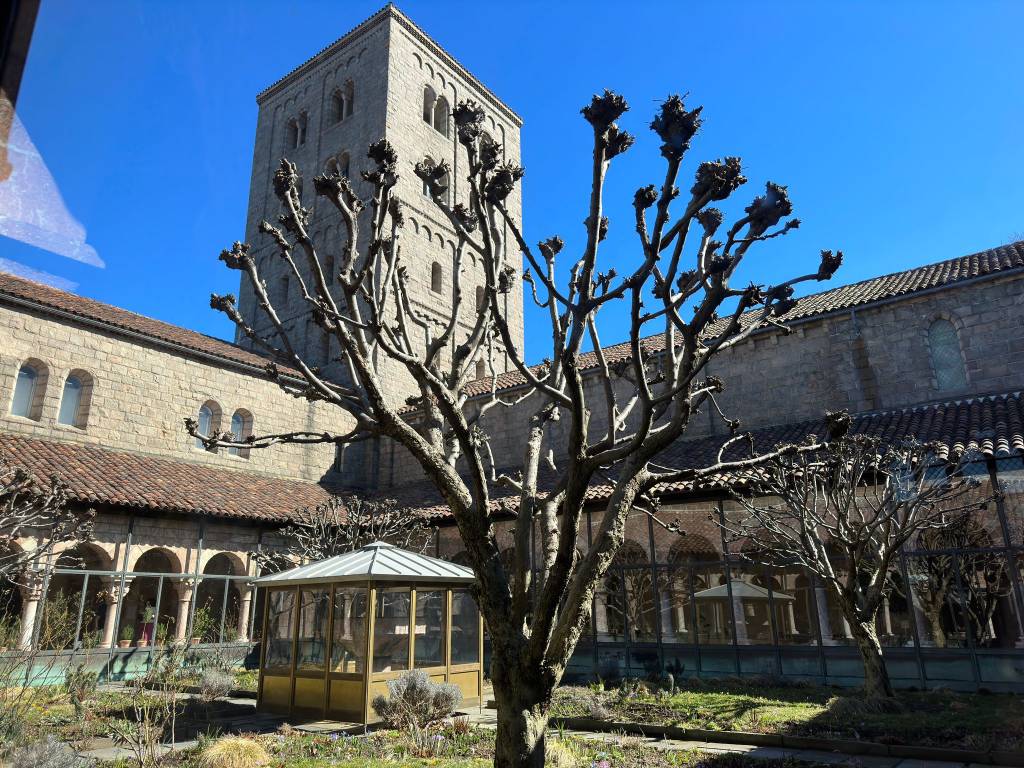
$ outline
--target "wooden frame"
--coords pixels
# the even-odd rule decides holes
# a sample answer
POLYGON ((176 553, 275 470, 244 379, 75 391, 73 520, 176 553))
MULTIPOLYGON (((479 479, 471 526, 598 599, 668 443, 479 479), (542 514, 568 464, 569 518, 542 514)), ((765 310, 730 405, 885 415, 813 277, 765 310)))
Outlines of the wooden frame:
POLYGON ((465 705, 483 703, 483 620, 477 606, 478 636, 477 660, 472 663, 452 664, 452 647, 453 591, 467 588, 462 584, 364 581, 360 582, 326 580, 322 581, 268 588, 263 619, 263 638, 260 651, 260 668, 257 692, 259 709, 290 715, 296 714, 327 718, 334 714, 354 714, 362 724, 377 720, 370 705, 374 694, 383 692, 387 682, 416 667, 416 631, 417 593, 444 591, 444 626, 442 642, 443 664, 420 668, 432 678, 456 683, 463 691, 465 705), (378 601, 382 593, 389 590, 409 590, 407 623, 408 641, 407 669, 374 672, 374 657, 376 645, 378 601), (364 654, 361 672, 339 672, 334 669, 334 654, 337 596, 341 589, 366 594, 364 654), (291 657, 287 677, 289 689, 286 708, 268 700, 267 677, 275 690, 284 682, 284 669, 266 670, 270 608, 274 593, 291 591, 294 615, 291 619, 291 657), (328 609, 324 620, 323 670, 299 670, 299 630, 301 619, 303 591, 327 591, 328 609), (359 693, 352 708, 344 710, 334 706, 333 686, 346 684, 356 693, 354 683, 358 683, 359 693), (296 684, 299 679, 321 680, 323 688, 316 697, 309 698, 296 684), (473 673, 474 685, 467 690, 467 673, 473 673))

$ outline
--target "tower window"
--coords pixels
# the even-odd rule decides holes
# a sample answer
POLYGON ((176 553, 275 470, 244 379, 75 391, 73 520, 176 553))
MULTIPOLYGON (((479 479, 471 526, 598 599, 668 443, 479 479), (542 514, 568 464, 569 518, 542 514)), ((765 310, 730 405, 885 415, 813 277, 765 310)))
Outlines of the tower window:
POLYGON ((479 312, 484 309, 485 301, 485 291, 483 286, 477 286, 475 293, 475 297, 476 311, 479 312))
POLYGON ((928 329, 928 338, 931 361, 937 387, 940 391, 963 388, 968 383, 957 330, 948 319, 936 319, 928 329))
POLYGON ((448 136, 449 108, 447 100, 442 96, 437 99, 434 105, 433 114, 433 120, 432 124, 435 130, 436 130, 446 137, 448 136))
POLYGON ((475 371, 477 379, 483 379, 486 375, 486 368, 484 360, 478 360, 475 366, 476 370, 475 371))
POLYGON ((352 80, 348 80, 345 84, 344 89, 344 117, 346 118, 351 116, 354 111, 354 84, 352 80))
POLYGON ((294 119, 288 121, 286 128, 286 140, 288 148, 297 148, 299 145, 299 134, 298 121, 294 119))
POLYGON ((350 155, 345 151, 338 159, 338 170, 340 174, 346 178, 350 178, 350 155))
MULTIPOLYGON (((220 429, 220 408, 215 401, 210 400, 201 405, 198 411, 197 418, 198 426, 197 430, 199 434, 204 437, 210 437, 220 429)), ((195 447, 200 450, 207 450, 201 440, 198 436, 195 440, 195 447)))
POLYGON ((332 123, 340 123, 345 117, 345 107, 343 93, 339 90, 335 90, 332 95, 331 104, 332 123))
POLYGON ((277 300, 282 308, 286 308, 289 303, 289 279, 287 275, 279 277, 278 286, 278 295, 277 300))
POLYGON ((433 89, 429 85, 424 87, 422 107, 422 115, 424 122, 429 125, 433 125, 434 106, 437 96, 433 89))
POLYGON ((431 290, 437 293, 442 292, 443 278, 442 266, 437 262, 433 262, 431 268, 431 290))
POLYGON ((302 112, 299 116, 297 123, 297 142, 296 146, 300 146, 305 144, 306 138, 308 120, 306 112, 302 112))
MULTIPOLYGON (((231 424, 231 436, 233 441, 240 442, 252 435, 253 421, 252 415, 247 411, 243 409, 239 409, 232 415, 231 424)), ((233 447, 228 450, 230 455, 237 456, 241 458, 249 458, 249 448, 243 448, 233 447)))

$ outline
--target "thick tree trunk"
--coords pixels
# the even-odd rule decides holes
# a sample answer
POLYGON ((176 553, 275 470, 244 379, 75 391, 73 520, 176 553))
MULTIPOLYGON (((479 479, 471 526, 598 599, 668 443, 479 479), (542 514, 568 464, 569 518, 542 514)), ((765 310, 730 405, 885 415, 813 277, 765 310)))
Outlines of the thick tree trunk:
POLYGON ((502 662, 496 652, 492 662, 492 675, 497 711, 496 751, 494 765, 498 768, 543 768, 545 761, 545 746, 550 704, 555 682, 546 680, 539 669, 525 669, 519 661, 502 662))
POLYGON ((859 650, 864 668, 864 689, 867 696, 873 698, 878 697, 887 698, 895 696, 887 670, 885 666, 882 650, 873 621, 861 622, 848 615, 847 619, 859 650))

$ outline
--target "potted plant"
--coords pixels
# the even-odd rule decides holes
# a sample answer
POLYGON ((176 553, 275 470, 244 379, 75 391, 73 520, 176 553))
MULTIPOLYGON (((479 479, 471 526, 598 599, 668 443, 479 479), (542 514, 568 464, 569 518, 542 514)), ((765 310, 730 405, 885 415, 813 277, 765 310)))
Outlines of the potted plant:
POLYGON ((119 648, 125 649, 130 647, 135 636, 134 628, 130 626, 122 627, 118 644, 119 648))
POLYGON ((141 634, 136 644, 139 647, 147 647, 154 636, 154 631, 155 609, 153 605, 147 604, 144 609, 143 613, 141 634))
POLYGON ((158 647, 162 647, 166 645, 169 639, 170 623, 174 620, 169 618, 156 624, 155 641, 155 645, 158 647))
POLYGON ((192 644, 196 644, 208 641, 215 625, 215 622, 209 607, 205 606, 196 609, 193 619, 192 633, 190 640, 192 644))

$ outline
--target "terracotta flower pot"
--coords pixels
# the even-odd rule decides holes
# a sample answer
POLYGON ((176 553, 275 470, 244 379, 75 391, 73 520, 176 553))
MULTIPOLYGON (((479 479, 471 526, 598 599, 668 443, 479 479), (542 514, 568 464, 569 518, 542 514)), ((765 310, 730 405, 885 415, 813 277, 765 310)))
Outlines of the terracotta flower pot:
POLYGON ((132 642, 131 640, 118 640, 118 648, 125 649, 130 647, 132 642))
POLYGON ((148 639, 142 638, 136 642, 136 647, 143 648, 148 647, 149 643, 148 639))

